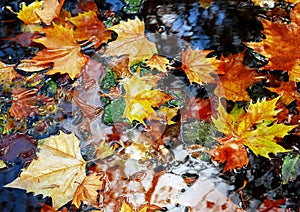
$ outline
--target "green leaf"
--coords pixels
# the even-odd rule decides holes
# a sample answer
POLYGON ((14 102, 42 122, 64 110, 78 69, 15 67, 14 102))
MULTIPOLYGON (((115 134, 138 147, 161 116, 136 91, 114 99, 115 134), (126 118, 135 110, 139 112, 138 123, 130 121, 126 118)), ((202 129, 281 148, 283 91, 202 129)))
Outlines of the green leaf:
POLYGON ((294 157, 289 154, 285 157, 282 167, 282 176, 283 184, 287 184, 290 181, 292 181, 296 179, 300 174, 300 155, 298 155, 295 157, 294 157))

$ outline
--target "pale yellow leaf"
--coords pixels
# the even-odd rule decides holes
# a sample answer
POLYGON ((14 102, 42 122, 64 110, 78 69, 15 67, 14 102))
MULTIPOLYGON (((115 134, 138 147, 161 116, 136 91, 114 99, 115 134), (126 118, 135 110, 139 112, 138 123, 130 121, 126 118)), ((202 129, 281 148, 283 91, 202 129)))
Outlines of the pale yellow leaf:
POLYGON ((81 183, 85 176, 85 167, 86 163, 83 159, 80 152, 79 141, 74 134, 66 134, 61 132, 59 135, 48 138, 41 141, 39 146, 40 150, 37 154, 38 159, 32 161, 32 162, 27 168, 23 169, 19 178, 5 186, 8 187, 13 187, 25 189, 29 192, 33 192, 36 194, 42 194, 45 196, 52 196, 53 206, 56 210, 57 209, 71 200, 79 183, 81 183))
POLYGON ((156 44, 148 40, 144 33, 145 29, 144 22, 143 22, 137 18, 135 20, 121 21, 120 24, 114 26, 108 29, 115 31, 118 35, 118 38, 114 41, 108 44, 108 46, 105 52, 106 55, 115 56, 129 55, 129 66, 132 66, 134 64, 150 58, 155 54, 157 54, 156 44))

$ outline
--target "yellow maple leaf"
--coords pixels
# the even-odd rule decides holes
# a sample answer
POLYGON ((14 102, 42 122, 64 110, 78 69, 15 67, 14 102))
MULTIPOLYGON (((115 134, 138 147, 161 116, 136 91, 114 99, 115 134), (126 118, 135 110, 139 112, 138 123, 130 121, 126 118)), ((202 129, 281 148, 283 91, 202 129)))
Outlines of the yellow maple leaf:
POLYGON ((165 57, 155 54, 150 58, 150 59, 146 61, 146 65, 150 67, 152 69, 156 69, 165 73, 167 72, 167 66, 170 64, 168 59, 165 57))
POLYGON ((131 123, 134 119, 141 123, 145 124, 144 119, 148 118, 151 114, 151 119, 156 117, 156 113, 153 107, 157 107, 171 99, 171 96, 157 89, 151 89, 156 83, 155 77, 151 75, 148 80, 138 76, 138 73, 136 73, 131 77, 123 80, 123 85, 126 92, 125 98, 126 102, 126 107, 124 111, 124 116, 128 118, 131 123))
POLYGON ((53 20, 54 19, 58 17, 59 17, 60 11, 63 5, 65 0, 61 0, 59 3, 57 0, 46 0, 38 1, 36 0, 36 1, 27 6, 23 1, 22 6, 22 8, 19 13, 17 17, 21 20, 26 24, 36 24, 40 22, 41 21, 48 25, 50 25, 53 20))
POLYGON ((81 204, 81 202, 85 202, 84 203, 98 208, 99 206, 99 191, 104 191, 105 189, 105 174, 100 174, 94 173, 85 177, 85 179, 80 183, 75 192, 74 195, 72 202, 77 208, 79 208, 81 204))
POLYGON ((149 211, 147 210, 148 206, 144 206, 142 209, 138 210, 131 209, 133 208, 125 201, 127 200, 123 200, 122 203, 121 207, 119 211, 120 212, 136 212, 134 211, 140 212, 144 212, 149 211))
MULTIPOLYGON (((41 51, 36 54, 36 56, 31 59, 26 60, 22 60, 22 65, 25 67, 38 67, 46 65, 50 66, 50 64, 54 63, 53 68, 48 71, 47 74, 64 73, 68 73, 71 78, 73 79, 79 75, 83 67, 87 61, 87 58, 81 54, 80 49, 80 45, 76 43, 73 32, 74 33, 73 29, 59 25, 53 23, 53 27, 50 27, 42 29, 46 35, 45 37, 34 39, 35 42, 43 44, 47 49, 41 51)), ((22 70, 27 71, 27 68, 22 70)))
POLYGON ((135 20, 121 21, 120 24, 114 26, 108 29, 115 31, 118 35, 117 39, 109 44, 105 52, 106 55, 115 56, 129 55, 129 66, 131 66, 146 59, 150 59, 153 55, 153 54, 157 54, 156 44, 148 40, 146 35, 144 33, 145 29, 144 22, 137 18, 135 20))
POLYGON ((25 2, 22 2, 22 7, 17 16, 20 20, 21 20, 26 24, 35 24, 40 22, 40 21, 39 17, 35 14, 35 10, 39 9, 41 7, 42 3, 42 2, 36 0, 36 1, 32 3, 27 6, 25 2))
POLYGON ((230 170, 236 167, 240 168, 244 165, 248 165, 248 160, 246 156, 246 151, 241 151, 242 144, 248 147, 257 155, 260 155, 269 159, 269 153, 287 152, 288 151, 278 144, 276 138, 282 138, 297 126, 289 126, 277 123, 275 116, 281 111, 275 109, 276 103, 280 97, 280 96, 270 101, 263 100, 255 103, 251 102, 246 112, 243 111, 243 108, 235 108, 229 115, 224 108, 222 109, 219 105, 219 119, 212 118, 213 122, 218 130, 224 133, 224 138, 219 139, 221 146, 216 149, 212 155, 218 161, 222 162, 227 161, 224 170, 230 170), (224 150, 228 153, 224 157, 224 150), (241 155, 236 154, 237 150, 241 155))
POLYGON ((194 50, 189 46, 190 47, 186 50, 182 52, 182 69, 186 74, 191 84, 192 83, 194 82, 199 84, 206 83, 215 83, 215 79, 210 75, 215 71, 216 71, 220 63, 221 62, 214 58, 206 58, 207 55, 213 51, 207 50, 194 50))
POLYGON ((57 136, 52 136, 49 138, 41 140, 40 145, 39 144, 40 150, 37 154, 38 159, 32 161, 28 167, 22 170, 20 177, 5 187, 13 187, 25 189, 30 192, 35 192, 35 194, 42 194, 45 196, 52 196, 53 206, 56 210, 57 209, 71 200, 79 183, 81 183, 85 176, 85 167, 86 163, 83 159, 80 152, 79 141, 74 134, 69 134, 61 133, 57 136))

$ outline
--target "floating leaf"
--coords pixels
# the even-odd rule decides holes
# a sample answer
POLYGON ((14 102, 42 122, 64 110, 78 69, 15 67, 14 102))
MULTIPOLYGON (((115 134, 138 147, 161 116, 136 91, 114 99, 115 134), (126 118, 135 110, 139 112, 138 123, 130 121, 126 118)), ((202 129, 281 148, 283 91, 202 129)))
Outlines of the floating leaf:
POLYGON ((256 72, 255 69, 247 67, 243 64, 244 56, 245 52, 234 55, 230 55, 226 57, 221 57, 222 64, 221 66, 224 71, 224 74, 219 75, 220 82, 218 82, 217 86, 214 92, 218 97, 224 97, 229 100, 236 101, 249 101, 250 99, 247 90, 248 87, 256 82, 260 81, 264 76, 256 72))
MULTIPOLYGON (((223 162, 226 161, 231 162, 225 165, 224 171, 231 170, 234 168, 234 164, 231 164, 233 155, 238 155, 238 153, 232 153, 235 151, 247 153, 244 151, 240 151, 242 145, 245 145, 251 149, 256 155, 260 155, 267 158, 270 158, 269 153, 287 152, 288 151, 277 143, 277 139, 283 137, 296 126, 289 126, 282 124, 278 124, 275 117, 279 112, 279 110, 275 110, 276 104, 279 98, 279 97, 269 101, 265 100, 254 104, 251 101, 246 113, 242 112, 237 112, 236 108, 233 114, 228 114, 225 109, 222 109, 222 106, 219 106, 219 119, 212 118, 213 121, 217 129, 225 134, 225 138, 218 139, 222 146, 216 149, 212 156, 217 158, 215 159, 223 162), (230 147, 230 154, 222 154, 221 150, 226 147, 230 147), (235 116, 240 113, 239 117, 235 116)), ((238 157, 234 156, 234 160, 244 159, 243 161, 236 164, 236 168, 241 168, 242 165, 247 165, 248 161, 245 160, 245 153, 243 157, 238 157)))
POLYGON ((150 58, 150 59, 146 61, 146 65, 150 67, 152 69, 156 69, 165 73, 167 72, 167 66, 170 64, 168 59, 165 57, 155 54, 150 58))
POLYGON ((105 178, 104 180, 105 174, 100 174, 94 173, 85 177, 85 178, 78 186, 74 194, 74 196, 72 202, 78 209, 83 201, 84 205, 85 204, 99 208, 99 192, 105 190, 105 178))
POLYGON ((41 194, 52 197, 53 207, 57 209, 71 200, 79 183, 81 183, 85 176, 85 166, 86 162, 83 160, 80 152, 79 141, 74 134, 68 135, 64 133, 61 133, 57 136, 52 136, 49 138, 42 140, 40 146, 40 152, 37 153, 38 159, 33 161, 28 167, 23 170, 19 178, 5 186, 9 187, 13 187, 25 189, 28 191, 34 192, 37 194, 41 194))
POLYGON ((131 66, 146 59, 150 59, 153 55, 153 54, 157 54, 156 44, 148 40, 144 33, 145 29, 144 22, 135 17, 135 20, 121 21, 120 24, 114 26, 108 29, 115 31, 118 35, 118 38, 114 41, 108 44, 108 46, 105 52, 106 55, 115 56, 129 55, 129 66, 131 66))
POLYGON ((68 73, 71 78, 73 79, 79 75, 83 67, 87 61, 87 57, 81 54, 80 47, 76 42, 74 38, 74 34, 73 29, 59 25, 53 23, 53 27, 46 28, 42 29, 46 36, 38 39, 34 39, 35 42, 43 44, 47 49, 41 51, 36 54, 36 56, 31 59, 26 60, 22 60, 22 64, 27 64, 27 66, 42 66, 40 65, 50 66, 53 62, 54 64, 53 68, 47 72, 47 74, 64 73, 68 73))
POLYGON ((194 82, 199 84, 206 83, 215 83, 215 79, 210 75, 216 71, 220 63, 219 61, 214 58, 207 58, 206 56, 213 51, 207 50, 194 50, 189 46, 190 47, 186 50, 182 52, 182 69, 186 74, 191 84, 192 83, 194 82))
POLYGON ((87 12, 81 13, 79 15, 74 17, 70 17, 69 19, 76 27, 74 37, 76 41, 84 41, 90 39, 94 36, 93 40, 95 48, 98 48, 102 43, 106 43, 111 37, 112 31, 110 30, 106 30, 106 29, 103 23, 99 20, 95 11, 91 11, 87 12))

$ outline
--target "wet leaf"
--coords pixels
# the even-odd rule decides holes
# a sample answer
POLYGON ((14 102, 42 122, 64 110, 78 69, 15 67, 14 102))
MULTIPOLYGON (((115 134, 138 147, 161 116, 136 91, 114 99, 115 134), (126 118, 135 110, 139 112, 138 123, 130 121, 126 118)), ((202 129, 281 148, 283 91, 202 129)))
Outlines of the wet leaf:
POLYGON ((12 84, 12 80, 18 76, 18 73, 14 70, 14 66, 12 65, 8 65, 0 61, 0 76, 1 74, 0 82, 3 84, 10 84, 8 85, 12 84))
POLYGON ((100 174, 94 173, 85 177, 83 181, 79 184, 74 194, 74 196, 72 202, 78 209, 83 201, 84 205, 85 204, 99 208, 99 192, 104 190, 106 185, 104 184, 106 183, 104 178, 106 174, 100 174))
POLYGON ((156 69, 165 73, 167 72, 167 68, 169 64, 170 64, 168 59, 165 57, 155 54, 150 58, 150 59, 146 61, 146 65, 150 67, 152 69, 156 69))
POLYGON ((22 3, 22 8, 18 14, 18 18, 22 20, 25 24, 36 24, 40 22, 40 20, 47 24, 48 25, 50 25, 53 20, 54 19, 58 17, 63 4, 64 4, 64 0, 60 0, 60 2, 57 1, 59 0, 46 0, 38 1, 36 0, 36 1, 27 6, 26 5, 25 3, 22 3))
MULTIPOLYGON (((264 28, 263 32, 265 35, 267 37, 260 42, 253 43, 247 43, 248 46, 258 52, 264 56, 269 58, 269 63, 261 69, 267 69, 293 71, 294 74, 299 72, 299 63, 300 59, 299 48, 299 39, 297 38, 299 33, 300 16, 298 15, 300 10, 300 5, 296 5, 291 12, 291 23, 288 24, 278 19, 277 21, 273 22, 263 19, 259 20, 262 22, 264 28)), ((300 80, 296 77, 290 77, 295 81, 300 80)))
POLYGON ((286 105, 288 105, 296 99, 299 98, 299 94, 297 90, 296 83, 292 81, 288 81, 290 82, 280 82, 280 86, 276 88, 273 88, 271 87, 267 89, 269 90, 276 93, 281 96, 281 98, 282 102, 286 105))
POLYGON ((22 7, 17 17, 21 20, 26 24, 32 24, 39 23, 40 21, 39 17, 35 14, 35 10, 39 9, 41 7, 42 3, 43 2, 39 1, 36 0, 36 1, 32 3, 27 6, 25 2, 22 2, 22 7))
POLYGON ((191 84, 192 83, 194 82, 199 84, 206 83, 214 83, 215 81, 211 74, 215 72, 219 66, 220 62, 214 58, 207 58, 206 56, 213 51, 207 50, 194 50, 189 46, 190 47, 186 50, 182 52, 182 69, 186 74, 191 84))
POLYGON ((283 184, 286 184, 291 181, 296 180, 300 173, 300 155, 298 155, 294 157, 289 154, 284 158, 284 161, 282 167, 282 176, 283 184))
MULTIPOLYGON (((269 153, 287 152, 288 151, 277 143, 277 139, 283 137, 296 126, 289 126, 277 123, 275 116, 279 113, 279 110, 274 110, 279 97, 269 101, 264 100, 255 104, 251 102, 246 112, 236 113, 236 110, 234 114, 240 114, 239 118, 230 114, 229 114, 219 105, 219 119, 212 118, 213 121, 218 130, 224 133, 225 137, 218 140, 224 148, 229 145, 231 153, 229 154, 221 155, 222 153, 217 151, 222 150, 222 147, 217 148, 213 153, 213 157, 217 156, 217 158, 222 157, 219 161, 226 161, 224 160, 232 161, 233 150, 238 151, 242 145, 245 145, 251 149, 257 156, 260 155, 267 158, 270 158, 269 153)), ((247 165, 248 161, 244 160, 241 162, 237 163, 237 168, 241 168, 242 165, 247 165)), ((234 165, 226 163, 224 170, 232 170, 234 165)), ((238 160, 240 158, 234 157, 238 160)), ((241 107, 240 110, 244 110, 241 107)), ((246 157, 240 157, 241 159, 246 157)), ((242 152, 246 151, 239 151, 242 152)))
POLYGON ((260 212, 264 212, 273 211, 282 212, 286 211, 285 209, 281 208, 279 208, 279 205, 281 205, 285 203, 287 201, 284 199, 271 200, 269 196, 268 196, 259 207, 258 210, 260 212))
POLYGON ((153 55, 153 54, 157 54, 156 44, 150 41, 149 41, 144 33, 145 29, 144 22, 143 22, 137 18, 133 19, 135 20, 122 21, 117 25, 116 25, 108 29, 115 31, 118 35, 118 38, 114 41, 108 44, 108 46, 105 52, 106 55, 115 56, 129 55, 129 66, 131 66, 146 59, 150 59, 153 55))
MULTIPOLYGON (((126 92, 125 97, 126 103, 126 107, 123 115, 131 121, 136 120, 145 125, 144 119, 147 119, 151 115, 152 118, 156 117, 156 113, 153 107, 158 107, 162 104, 165 103, 171 99, 171 96, 157 89, 152 89, 152 85, 149 84, 148 81, 138 76, 138 74, 134 74, 131 78, 123 79, 123 85, 126 92)), ((150 76, 150 78, 154 78, 150 76)))
POLYGON ((41 115, 47 111, 47 107, 49 106, 53 106, 53 109, 55 104, 53 97, 49 97, 44 94, 40 95, 38 93, 39 89, 35 88, 30 89, 24 88, 17 86, 19 87, 13 87, 12 92, 13 99, 12 100, 12 104, 9 111, 10 115, 14 117, 18 120, 20 120, 24 117, 36 115, 41 115))
POLYGON ((75 40, 80 42, 83 41, 91 39, 94 44, 95 48, 97 48, 102 44, 107 42, 111 37, 112 30, 106 30, 106 29, 103 23, 99 20, 95 11, 88 11, 90 12, 86 12, 78 14, 78 16, 72 17, 69 18, 70 22, 72 22, 76 27, 74 36, 75 40))
POLYGON ((50 25, 53 20, 53 19, 58 18, 63 5, 65 0, 60 0, 60 2, 57 1, 59 0, 43 0, 40 8, 35 10, 35 13, 45 24, 50 25))
POLYGON ((34 39, 35 42, 43 44, 47 49, 41 51, 36 54, 36 56, 31 59, 26 60, 22 60, 22 64, 27 64, 27 66, 39 66, 44 65, 49 67, 53 62, 54 64, 52 69, 47 72, 47 74, 64 73, 68 73, 72 79, 76 78, 81 72, 83 67, 87 61, 87 57, 81 54, 80 47, 76 42, 74 38, 74 33, 73 29, 59 25, 53 23, 53 27, 46 28, 42 29, 46 36, 38 39, 34 39))
POLYGON ((255 71, 255 69, 247 67, 243 64, 244 56, 245 52, 234 55, 230 55, 226 57, 222 56, 221 59, 222 63, 221 67, 224 72, 224 74, 219 75, 220 82, 218 82, 217 86, 214 92, 218 97, 224 97, 229 100, 236 101, 249 101, 250 99, 249 94, 248 96, 247 88, 256 82, 260 81, 261 79, 265 77, 255 71))
POLYGON ((20 188, 40 194, 52 197, 53 207, 57 209, 71 200, 79 183, 81 183, 85 176, 85 162, 81 156, 79 144, 80 141, 72 134, 68 135, 64 133, 61 133, 57 136, 52 136, 41 141, 39 146, 40 150, 37 154, 38 158, 31 163, 28 167, 23 170, 19 178, 5 186, 20 188))

